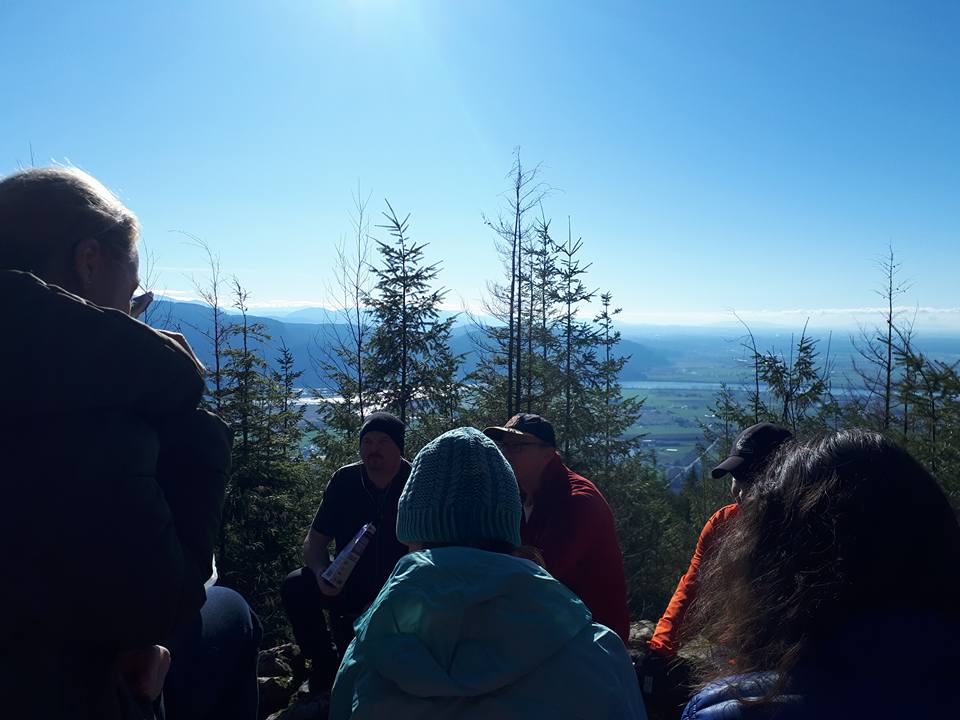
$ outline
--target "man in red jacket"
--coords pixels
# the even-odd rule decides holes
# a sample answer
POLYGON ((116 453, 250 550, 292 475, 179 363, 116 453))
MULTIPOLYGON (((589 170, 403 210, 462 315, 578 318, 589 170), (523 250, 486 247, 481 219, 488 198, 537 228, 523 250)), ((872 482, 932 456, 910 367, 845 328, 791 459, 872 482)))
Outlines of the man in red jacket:
POLYGON ((629 636, 629 618, 622 553, 619 546, 612 513, 603 496, 593 483, 565 466, 556 450, 556 441, 553 426, 538 414, 521 413, 514 416, 503 427, 488 427, 483 432, 496 442, 513 469, 522 495, 524 512, 521 521, 521 538, 524 544, 538 548, 544 557, 547 570, 581 598, 596 620, 616 632, 626 644, 629 636))

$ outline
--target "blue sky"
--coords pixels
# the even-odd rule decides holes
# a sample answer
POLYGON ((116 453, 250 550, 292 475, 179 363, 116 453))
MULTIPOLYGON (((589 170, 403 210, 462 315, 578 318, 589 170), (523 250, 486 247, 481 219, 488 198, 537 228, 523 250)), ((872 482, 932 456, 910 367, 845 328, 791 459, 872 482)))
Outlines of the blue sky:
POLYGON ((892 243, 914 288, 901 302, 936 310, 923 316, 960 326, 957 281, 960 245, 960 4, 948 2, 720 2, 604 3, 345 0, 338 2, 220 0, 153 3, 6 0, 0 4, 0 173, 31 163, 67 162, 87 168, 117 192, 141 218, 145 239, 162 271, 157 286, 185 298, 204 258, 177 230, 202 237, 251 291, 253 305, 315 305, 326 301, 336 241, 351 230, 349 215, 358 183, 378 211, 387 197, 399 213, 410 212, 413 238, 429 243, 428 259, 441 261, 451 304, 478 305, 487 280, 499 277, 499 263, 481 213, 495 214, 515 145, 554 189, 544 207, 558 228, 570 217, 592 267, 591 284, 612 290, 628 321, 703 322, 728 317, 731 308, 757 318, 847 317, 818 311, 876 306, 876 258, 892 243))

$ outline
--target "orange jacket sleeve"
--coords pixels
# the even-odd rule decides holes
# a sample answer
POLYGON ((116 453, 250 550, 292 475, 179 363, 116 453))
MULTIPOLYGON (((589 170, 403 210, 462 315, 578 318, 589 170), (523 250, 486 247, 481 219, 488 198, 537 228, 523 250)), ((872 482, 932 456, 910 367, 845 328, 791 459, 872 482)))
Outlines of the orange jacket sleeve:
POLYGON ((678 648, 680 631, 684 617, 697 591, 699 570, 703 558, 710 553, 727 523, 738 513, 738 504, 731 504, 721 508, 709 518, 699 536, 694 553, 687 570, 681 579, 665 611, 658 622, 653 636, 647 645, 650 650, 668 657, 674 656, 678 648))

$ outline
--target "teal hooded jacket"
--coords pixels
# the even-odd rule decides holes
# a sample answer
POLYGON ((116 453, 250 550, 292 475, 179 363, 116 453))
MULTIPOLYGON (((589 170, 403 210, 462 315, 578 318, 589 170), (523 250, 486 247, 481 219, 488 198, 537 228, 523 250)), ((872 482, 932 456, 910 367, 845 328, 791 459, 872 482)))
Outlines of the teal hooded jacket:
POLYGON ((533 562, 506 555, 463 547, 449 547, 411 553, 403 557, 367 612, 355 623, 356 637, 344 656, 332 693, 330 720, 375 718, 488 719, 646 719, 633 665, 619 636, 596 622, 579 598, 533 562))

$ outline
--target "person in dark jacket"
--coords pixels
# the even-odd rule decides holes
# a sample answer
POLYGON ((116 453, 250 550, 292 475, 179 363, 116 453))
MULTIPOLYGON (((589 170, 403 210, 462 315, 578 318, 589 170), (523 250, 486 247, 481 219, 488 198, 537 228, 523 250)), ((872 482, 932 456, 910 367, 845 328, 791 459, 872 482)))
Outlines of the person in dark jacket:
POLYGON ((700 593, 690 615, 689 632, 703 634, 735 662, 707 669, 704 679, 713 681, 688 702, 683 720, 736 720, 740 718, 960 718, 960 524, 937 481, 906 451, 879 433, 849 429, 786 447, 752 489, 713 557, 704 564, 700 593))
MULTIPOLYGON (((4 609, 0 616, 0 706, 5 717, 108 718, 148 716, 169 669, 175 675, 181 656, 166 650, 180 630, 197 622, 209 604, 204 586, 212 571, 212 555, 230 463, 230 434, 222 420, 198 408, 204 385, 202 370, 182 337, 162 334, 129 317, 130 299, 138 284, 138 220, 116 197, 89 175, 73 168, 40 168, 19 172, 0 180, 0 307, 4 308, 7 343, 0 357, 0 395, 5 400, 0 418, 0 486, 4 495, 0 543, 5 548, 4 609)), ((231 669, 243 658, 256 658, 257 626, 247 607, 250 640, 231 660, 231 669)), ((235 602, 232 591, 216 588, 208 599, 235 602)), ((169 720, 190 716, 170 711, 169 720)), ((225 689, 207 686, 206 693, 225 689)))
POLYGON ((360 462, 342 467, 331 478, 303 545, 304 567, 289 574, 281 586, 281 596, 299 646, 312 665, 309 687, 312 694, 330 691, 342 657, 353 637, 353 622, 375 598, 397 562, 407 551, 407 547, 396 539, 396 522, 398 501, 410 472, 410 464, 403 458, 405 427, 399 419, 387 412, 375 412, 366 417, 360 431, 360 462), (342 589, 333 586, 322 577, 331 562, 329 547, 332 541, 338 555, 367 523, 373 523, 376 531, 342 589), (326 620, 324 610, 330 615, 330 625, 326 620))
POLYGON ((524 513, 521 519, 521 536, 524 544, 535 547, 542 552, 548 571, 583 600, 597 622, 611 628, 626 643, 629 638, 629 617, 623 559, 611 510, 602 494, 592 482, 566 467, 556 449, 556 439, 553 426, 541 416, 528 413, 514 415, 503 427, 488 427, 482 432, 495 441, 513 469, 523 497, 524 513))

